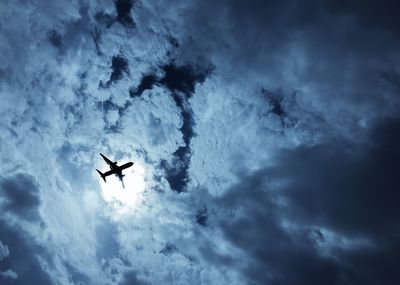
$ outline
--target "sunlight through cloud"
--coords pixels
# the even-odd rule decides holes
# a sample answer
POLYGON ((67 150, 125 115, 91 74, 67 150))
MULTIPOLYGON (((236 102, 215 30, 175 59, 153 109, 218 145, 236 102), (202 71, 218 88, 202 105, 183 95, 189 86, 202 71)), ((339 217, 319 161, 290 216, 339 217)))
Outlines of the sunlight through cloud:
POLYGON ((124 177, 123 177, 125 188, 123 188, 121 181, 114 175, 107 177, 107 182, 105 183, 101 180, 102 195, 103 199, 107 202, 113 207, 123 212, 130 209, 134 208, 138 203, 140 199, 141 195, 145 189, 145 167, 139 163, 135 163, 131 168, 124 170, 124 177))

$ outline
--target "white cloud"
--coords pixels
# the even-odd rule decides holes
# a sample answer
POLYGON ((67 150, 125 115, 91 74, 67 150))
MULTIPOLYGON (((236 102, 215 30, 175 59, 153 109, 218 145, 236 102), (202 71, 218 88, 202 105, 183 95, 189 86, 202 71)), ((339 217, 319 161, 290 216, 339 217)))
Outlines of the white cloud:
POLYGON ((18 278, 18 274, 14 271, 9 269, 5 271, 3 271, 0 273, 3 277, 11 279, 16 279, 18 278))
POLYGON ((0 240, 0 260, 4 259, 5 258, 9 255, 9 249, 7 245, 4 245, 0 240))

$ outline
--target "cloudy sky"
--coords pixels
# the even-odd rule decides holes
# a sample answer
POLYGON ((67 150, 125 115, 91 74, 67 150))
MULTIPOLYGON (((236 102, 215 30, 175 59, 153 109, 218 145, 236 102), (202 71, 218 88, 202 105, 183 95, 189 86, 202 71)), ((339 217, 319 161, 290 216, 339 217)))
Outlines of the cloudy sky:
POLYGON ((400 187, 400 19, 397 1, 349 0, 268 1, 210 0, 193 1, 129 0, 1 0, 0 7, 0 284, 71 284, 122 285, 167 284, 341 284, 400 284, 400 187), (105 184, 95 170, 108 170, 99 152, 121 163, 133 160, 134 166, 125 171, 125 190, 115 177, 108 177, 105 184))

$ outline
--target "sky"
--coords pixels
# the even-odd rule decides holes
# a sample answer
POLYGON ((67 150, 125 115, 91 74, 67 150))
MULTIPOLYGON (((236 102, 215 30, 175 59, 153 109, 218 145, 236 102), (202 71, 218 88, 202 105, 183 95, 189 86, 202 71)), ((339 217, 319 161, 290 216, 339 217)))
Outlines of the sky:
POLYGON ((329 284, 400 284, 400 196, 399 192, 400 162, 400 22, 398 1, 281 0, 275 1, 91 0, 54 1, 48 0, 2 0, 0 4, 0 211, 0 284, 121 285, 177 284, 248 284, 252 285, 329 284), (116 177, 108 177, 105 184, 95 170, 107 171, 108 167, 99 155, 100 151, 117 163, 135 162, 131 168, 124 170, 125 190, 116 177))

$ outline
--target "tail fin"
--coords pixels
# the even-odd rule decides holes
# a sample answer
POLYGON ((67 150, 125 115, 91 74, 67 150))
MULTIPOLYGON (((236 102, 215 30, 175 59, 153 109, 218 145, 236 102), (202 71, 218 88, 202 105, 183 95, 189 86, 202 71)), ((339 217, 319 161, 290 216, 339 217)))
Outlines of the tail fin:
POLYGON ((106 179, 104 174, 97 169, 96 168, 97 171, 103 179, 104 181, 105 183, 106 181, 106 179))

